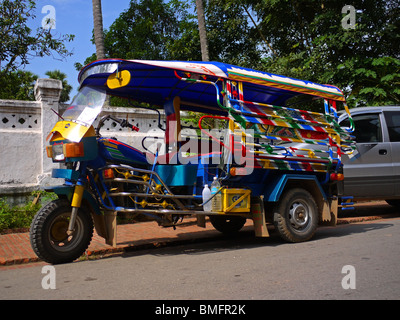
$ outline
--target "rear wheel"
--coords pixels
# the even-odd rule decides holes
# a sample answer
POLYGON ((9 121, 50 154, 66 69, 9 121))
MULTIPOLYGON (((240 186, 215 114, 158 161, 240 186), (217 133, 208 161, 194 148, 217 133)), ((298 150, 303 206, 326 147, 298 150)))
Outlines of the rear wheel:
POLYGON ((225 234, 229 235, 234 234, 241 230, 245 223, 246 223, 246 219, 242 217, 238 216, 220 216, 210 215, 209 217, 211 223, 215 229, 225 234))
POLYGON ((387 203, 392 206, 398 208, 400 208, 400 200, 396 199, 391 199, 393 200, 386 200, 387 203))
POLYGON ((312 238, 318 225, 318 208, 311 194, 306 190, 299 188, 295 188, 287 191, 282 197, 278 204, 274 209, 274 224, 280 235, 284 240, 291 242, 299 242, 306 241, 312 238))
POLYGON ((47 262, 54 264, 65 263, 74 261, 82 255, 88 247, 91 241, 93 233, 93 222, 90 213, 84 208, 79 208, 76 219, 74 231, 71 235, 67 234, 68 227, 72 209, 68 201, 62 199, 58 199, 49 203, 37 213, 32 222, 30 230, 30 239, 32 248, 39 258, 47 262))

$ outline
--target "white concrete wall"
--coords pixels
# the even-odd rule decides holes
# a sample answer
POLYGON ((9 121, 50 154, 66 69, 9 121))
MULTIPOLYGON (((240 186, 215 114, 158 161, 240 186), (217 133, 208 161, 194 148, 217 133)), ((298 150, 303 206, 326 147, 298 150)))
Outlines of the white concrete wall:
POLYGON ((0 187, 24 185, 29 186, 37 184, 37 176, 41 171, 41 153, 39 151, 42 145, 41 140, 41 103, 13 100, 0 100, 0 187))
MULTIPOLYGON (((51 170, 60 166, 47 157, 45 148, 48 144, 46 138, 58 119, 57 114, 52 109, 61 115, 66 107, 58 102, 62 88, 61 81, 50 79, 38 79, 35 86, 35 95, 36 101, 0 100, 0 197, 6 196, 10 203, 17 203, 22 201, 33 191, 45 186, 60 184, 60 179, 51 179, 51 170)), ((151 110, 137 108, 105 107, 94 124, 96 128, 99 119, 103 116, 109 114, 121 119, 126 119, 131 123, 140 128, 139 132, 134 132, 127 128, 122 128, 112 120, 107 120, 100 132, 105 137, 113 137, 138 149, 144 151, 142 147, 142 141, 145 137, 152 136, 164 137, 164 131, 158 128, 158 114, 151 110)), ((164 141, 147 139, 146 147, 153 145, 155 151, 155 141, 164 141)), ((161 110, 161 123, 165 129, 165 116, 161 110)), ((185 129, 182 129, 182 136, 186 136, 185 129)))
MULTIPOLYGON (((46 139, 48 134, 58 120, 58 116, 51 109, 61 114, 66 106, 59 104, 59 98, 62 88, 60 80, 46 79, 38 79, 35 88, 35 95, 36 101, 0 100, 0 197, 8 197, 10 203, 19 203, 28 194, 44 186, 57 184, 61 181, 50 178, 52 168, 57 168, 60 164, 55 164, 47 157, 45 148, 48 143, 46 139)), ((145 109, 105 107, 99 117, 110 114, 123 119, 127 119, 133 124, 140 128, 139 132, 133 132, 129 129, 120 127, 111 120, 107 121, 101 131, 103 137, 114 137, 141 150, 141 140, 148 135, 163 135, 163 131, 157 129, 157 121, 158 117, 156 113, 145 109)))

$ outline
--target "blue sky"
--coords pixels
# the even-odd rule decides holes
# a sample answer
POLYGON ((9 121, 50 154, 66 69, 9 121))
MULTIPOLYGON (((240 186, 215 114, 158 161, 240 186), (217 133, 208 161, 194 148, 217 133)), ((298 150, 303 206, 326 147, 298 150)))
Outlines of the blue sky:
MULTIPOLYGON (((73 66, 75 62, 83 63, 86 58, 95 52, 95 47, 90 40, 92 36, 93 25, 92 4, 92 0, 36 0, 36 19, 29 21, 29 26, 34 30, 42 25, 42 20, 46 17, 47 11, 42 14, 42 8, 47 5, 53 6, 55 10, 56 29, 51 32, 58 36, 64 34, 75 34, 75 40, 66 44, 68 49, 74 53, 71 57, 69 57, 62 61, 57 60, 50 56, 41 58, 37 57, 32 59, 25 69, 34 73, 40 77, 47 78, 44 72, 48 71, 58 69, 67 74, 68 83, 73 86, 73 90, 70 95, 71 99, 75 95, 78 87, 77 77, 78 73, 73 66)), ((102 0, 103 26, 106 30, 121 13, 129 7, 130 0, 102 0)))

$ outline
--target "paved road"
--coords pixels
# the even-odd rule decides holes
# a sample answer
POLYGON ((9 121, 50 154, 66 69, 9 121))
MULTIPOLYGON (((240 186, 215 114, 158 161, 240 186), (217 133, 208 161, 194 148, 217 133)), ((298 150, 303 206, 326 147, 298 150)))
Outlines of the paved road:
POLYGON ((46 285, 51 285, 50 272, 42 274, 44 264, 18 269, 0 269, 0 299, 179 299, 183 300, 202 299, 348 299, 400 299, 400 218, 395 218, 319 229, 314 240, 298 244, 285 243, 276 236, 263 239, 254 238, 251 232, 243 232, 239 239, 219 239, 209 242, 135 252, 99 260, 78 262, 55 267, 55 289, 42 289, 42 279, 46 285), (342 282, 346 285, 355 285, 355 289, 343 289, 342 282), (344 266, 349 265, 355 268, 342 270, 344 266))

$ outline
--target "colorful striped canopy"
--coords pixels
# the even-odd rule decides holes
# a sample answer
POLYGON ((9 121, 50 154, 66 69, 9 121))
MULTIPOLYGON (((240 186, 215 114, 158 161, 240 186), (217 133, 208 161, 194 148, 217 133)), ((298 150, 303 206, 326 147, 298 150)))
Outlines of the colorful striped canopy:
POLYGON ((81 86, 89 85, 99 87, 103 87, 111 94, 132 99, 141 102, 146 102, 160 107, 177 95, 181 98, 181 110, 190 110, 208 113, 221 114, 226 112, 220 108, 216 98, 216 94, 223 100, 222 92, 223 88, 221 80, 241 81, 243 85, 244 101, 285 106, 288 99, 301 95, 324 98, 336 101, 345 101, 343 94, 337 87, 305 81, 217 62, 169 61, 107 59, 93 62, 82 69, 78 78, 81 86), (109 75, 121 70, 128 70, 131 75, 130 82, 124 87, 112 89, 106 87, 106 82, 109 75), (215 87, 206 83, 181 81, 179 77, 201 79, 215 83, 215 87))

